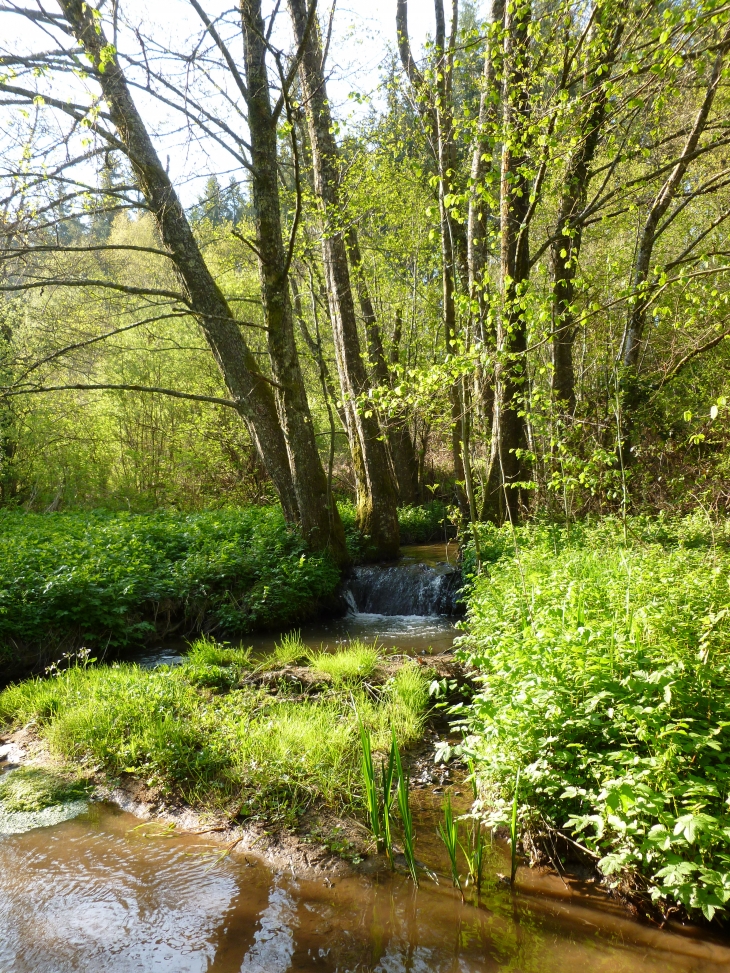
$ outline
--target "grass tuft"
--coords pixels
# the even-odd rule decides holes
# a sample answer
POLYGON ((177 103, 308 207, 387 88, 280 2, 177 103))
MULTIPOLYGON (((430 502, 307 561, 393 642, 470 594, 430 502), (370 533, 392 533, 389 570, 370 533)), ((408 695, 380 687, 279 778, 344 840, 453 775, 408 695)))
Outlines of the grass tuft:
POLYGON ((360 641, 353 641, 348 647, 335 653, 330 653, 326 651, 308 653, 308 663, 314 670, 331 676, 335 683, 360 680, 369 678, 376 669, 380 656, 375 645, 369 645, 360 641))
POLYGON ((300 631, 296 630, 285 634, 275 645, 273 651, 261 666, 265 669, 275 669, 298 663, 306 662, 309 650, 302 640, 300 631))
POLYGON ((260 687, 236 684, 220 695, 209 690, 219 684, 220 672, 248 665, 248 654, 202 641, 193 646, 186 662, 178 667, 147 670, 128 664, 69 669, 49 678, 29 680, 0 692, 0 721, 15 727, 34 721, 53 753, 82 766, 101 767, 112 776, 128 773, 200 807, 221 808, 237 813, 291 821, 302 808, 322 802, 339 811, 360 809, 362 798, 359 784, 360 746, 358 717, 372 735, 374 748, 387 749, 392 725, 402 748, 414 743, 421 733, 428 706, 428 675, 407 663, 385 686, 373 693, 353 682, 335 685, 320 695, 290 697, 279 690, 275 696, 260 687))

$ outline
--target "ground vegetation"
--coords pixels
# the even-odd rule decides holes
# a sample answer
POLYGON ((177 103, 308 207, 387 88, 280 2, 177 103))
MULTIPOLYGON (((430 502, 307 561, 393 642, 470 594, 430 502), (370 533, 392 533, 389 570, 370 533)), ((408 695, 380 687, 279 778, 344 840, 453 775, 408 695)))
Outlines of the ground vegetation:
MULTIPOLYGON (((271 823, 294 824, 304 809, 326 805, 331 809, 351 812, 359 807, 359 724, 367 726, 378 749, 388 751, 393 731, 401 747, 411 745, 420 738, 429 704, 427 669, 408 659, 393 666, 370 646, 361 645, 324 659, 315 655, 299 680, 280 677, 266 685, 256 678, 258 666, 248 653, 205 639, 193 644, 181 667, 144 669, 130 663, 107 666, 73 665, 50 678, 27 680, 0 693, 0 719, 7 726, 25 726, 32 721, 55 757, 74 764, 91 776, 102 769, 111 782, 128 774, 165 794, 199 808, 226 812, 234 818, 258 816, 271 823)), ((310 653, 300 642, 294 652, 305 662, 310 653)))
POLYGON ((456 708, 466 737, 463 752, 474 764, 481 808, 489 824, 509 824, 519 774, 518 807, 525 849, 535 840, 547 861, 571 852, 596 867, 614 887, 640 894, 668 915, 679 905, 691 913, 724 914, 730 897, 729 859, 728 660, 730 649, 730 539, 726 524, 715 525, 702 515, 680 520, 604 520, 567 529, 550 525, 485 531, 480 541, 489 568, 473 581, 469 598, 468 635, 463 637, 459 655, 477 669, 479 689, 472 702, 456 708))

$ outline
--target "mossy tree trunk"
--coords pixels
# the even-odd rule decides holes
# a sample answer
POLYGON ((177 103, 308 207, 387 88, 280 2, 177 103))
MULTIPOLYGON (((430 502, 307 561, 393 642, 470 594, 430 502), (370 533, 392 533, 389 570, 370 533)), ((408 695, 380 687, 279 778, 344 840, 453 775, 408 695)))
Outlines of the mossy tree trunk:
POLYGON ((91 69, 108 106, 110 118, 118 134, 120 148, 128 158, 137 182, 170 255, 192 312, 198 321, 230 392, 245 420, 279 497, 286 519, 295 522, 299 521, 299 512, 284 434, 280 425, 271 382, 260 371, 228 304, 206 265, 180 201, 158 156, 143 120, 131 96, 128 85, 115 53, 91 7, 81 0, 58 0, 61 11, 72 32, 91 62, 91 69))
POLYGON ((306 0, 288 0, 296 40, 301 53, 300 77, 308 124, 315 188, 320 205, 323 228, 322 247, 337 362, 341 388, 345 400, 349 436, 358 484, 358 524, 379 557, 396 556, 399 550, 399 532, 397 514, 397 496, 383 435, 375 414, 358 408, 358 402, 368 389, 369 385, 358 332, 339 193, 339 151, 335 140, 323 69, 323 55, 316 18, 306 0))
MULTIPOLYGON (((267 47, 260 0, 241 0, 246 86, 246 98, 251 146, 251 182, 256 231, 256 244, 269 352, 273 375, 277 383, 275 394, 280 422, 283 430, 303 534, 313 549, 329 549, 339 564, 348 561, 344 530, 321 462, 294 335, 294 326, 288 279, 296 224, 292 227, 288 250, 284 248, 278 178, 277 115, 272 109, 266 62, 267 47)), ((292 125, 292 138, 297 136, 292 125)))

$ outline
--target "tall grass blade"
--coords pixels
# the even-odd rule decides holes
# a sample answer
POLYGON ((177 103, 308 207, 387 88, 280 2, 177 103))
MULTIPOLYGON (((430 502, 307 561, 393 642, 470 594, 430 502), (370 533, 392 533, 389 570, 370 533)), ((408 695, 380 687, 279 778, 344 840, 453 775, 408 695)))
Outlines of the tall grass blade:
POLYGON ((379 802, 376 777, 373 764, 370 731, 360 722, 359 727, 361 746, 361 766, 366 803, 371 826, 371 830, 380 851, 382 848, 382 836, 380 824, 379 802))
POLYGON ((516 775, 510 829, 511 851, 511 873, 510 884, 514 886, 517 868, 517 821, 518 793, 520 774, 519 766, 516 775))
POLYGON ((393 747, 398 782, 397 789, 397 797, 399 810, 404 832, 403 837, 404 856, 410 873, 415 885, 419 885, 415 853, 415 834, 409 802, 409 779, 403 770, 401 758, 398 748, 394 730, 392 731, 393 747))
POLYGON ((459 845, 458 834, 458 823, 454 818, 449 794, 443 809, 444 815, 444 822, 438 824, 437 831, 447 850, 451 868, 453 887, 458 888, 463 902, 464 894, 458 869, 457 850, 459 845))
POLYGON ((472 883, 476 887, 478 894, 481 890, 485 845, 481 822, 477 820, 470 830, 469 837, 470 835, 469 847, 465 848, 463 844, 459 843, 461 847, 466 859, 469 871, 469 877, 472 883))
POLYGON ((468 779, 471 785, 472 793, 474 802, 478 799, 478 785, 476 768, 476 764, 473 758, 469 757, 467 763, 469 774, 468 779))
POLYGON ((392 868, 394 868, 391 822, 392 809, 394 800, 393 787, 396 769, 396 760, 397 746, 393 736, 387 766, 383 761, 382 768, 383 825, 383 832, 385 848, 392 868))

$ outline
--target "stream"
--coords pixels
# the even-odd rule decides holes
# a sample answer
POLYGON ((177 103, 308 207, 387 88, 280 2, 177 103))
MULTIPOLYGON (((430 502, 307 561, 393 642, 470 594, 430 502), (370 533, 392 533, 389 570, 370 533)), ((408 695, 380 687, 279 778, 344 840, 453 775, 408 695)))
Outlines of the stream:
MULTIPOLYGON (((109 804, 91 803, 74 817, 14 834, 0 821, 0 973, 283 973, 300 970, 375 973, 478 973, 504 970, 522 973, 718 973, 730 969, 730 942, 701 929, 665 928, 632 919, 626 909, 595 884, 520 867, 514 893, 499 876, 509 872, 509 849, 496 841, 487 859, 485 886, 479 898, 469 889, 464 905, 451 885, 445 854, 435 832, 444 796, 441 789, 430 785, 413 791, 418 857, 436 873, 438 883, 424 877, 418 890, 402 874, 305 879, 291 869, 276 871, 250 854, 220 857, 220 847, 202 836, 146 837, 138 819, 109 804)), ((342 618, 301 628, 306 645, 338 647, 353 638, 378 639, 381 645, 416 654, 447 651, 456 633, 453 617, 432 613, 449 605, 455 580, 443 544, 405 550, 399 565, 358 569, 349 584, 350 612, 342 618)), ((168 646, 139 658, 147 666, 179 660, 181 646, 168 646)), ((258 654, 270 651, 278 636, 272 633, 245 640, 258 654)), ((468 799, 452 784, 456 808, 466 809, 468 799)))

